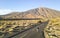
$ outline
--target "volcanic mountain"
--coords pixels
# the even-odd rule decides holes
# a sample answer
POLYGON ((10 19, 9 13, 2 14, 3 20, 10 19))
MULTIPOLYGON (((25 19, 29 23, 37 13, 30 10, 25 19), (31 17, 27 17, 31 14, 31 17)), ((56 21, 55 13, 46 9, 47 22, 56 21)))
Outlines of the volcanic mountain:
POLYGON ((27 18, 51 18, 60 17, 60 11, 55 10, 43 7, 42 8, 38 8, 29 10, 24 12, 13 12, 9 14, 4 15, 0 15, 0 18, 7 19, 14 19, 27 18))

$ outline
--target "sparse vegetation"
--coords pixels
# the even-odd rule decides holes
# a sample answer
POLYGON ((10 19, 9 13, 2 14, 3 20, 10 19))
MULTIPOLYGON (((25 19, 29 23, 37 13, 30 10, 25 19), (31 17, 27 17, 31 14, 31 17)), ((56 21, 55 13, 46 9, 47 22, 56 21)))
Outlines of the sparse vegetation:
POLYGON ((60 17, 60 11, 56 11, 57 10, 49 9, 49 8, 37 8, 37 9, 32 9, 32 10, 29 10, 24 12, 12 12, 13 13, 7 14, 7 15, 0 15, 0 38, 3 38, 6 37, 7 35, 9 36, 14 34, 17 32, 30 28, 30 27, 33 27, 37 25, 33 25, 37 23, 41 23, 48 20, 49 19, 49 22, 46 28, 44 29, 44 33, 46 38, 60 38, 60 18, 56 18, 56 17, 60 17), (40 20, 11 20, 11 19, 31 18, 31 19, 34 18, 35 19, 35 18, 39 18, 40 20), (2 19, 10 19, 10 20, 2 20, 2 19), (54 18, 53 20, 52 18, 54 18), (7 34, 7 33, 9 33, 7 34), (40 18, 41 18, 41 19, 40 18))
POLYGON ((7 37, 7 35, 9 36, 21 31, 29 28, 33 26, 32 25, 38 22, 40 20, 11 20, 13 21, 9 20, 0 20, 0 30, 1 34, 0 32, 0 38, 7 37), (7 32, 8 34, 6 34, 7 32))
POLYGON ((46 38, 60 38, 60 18, 53 18, 52 20, 51 18, 47 26, 44 31, 45 35, 46 38))

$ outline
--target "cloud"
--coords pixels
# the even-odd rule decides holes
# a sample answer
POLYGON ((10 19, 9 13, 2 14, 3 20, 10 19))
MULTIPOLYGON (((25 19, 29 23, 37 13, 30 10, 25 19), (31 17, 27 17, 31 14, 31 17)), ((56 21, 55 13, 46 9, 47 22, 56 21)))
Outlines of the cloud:
POLYGON ((0 9, 0 15, 9 14, 7 13, 16 12, 20 12, 20 10, 16 10, 6 9, 0 9))

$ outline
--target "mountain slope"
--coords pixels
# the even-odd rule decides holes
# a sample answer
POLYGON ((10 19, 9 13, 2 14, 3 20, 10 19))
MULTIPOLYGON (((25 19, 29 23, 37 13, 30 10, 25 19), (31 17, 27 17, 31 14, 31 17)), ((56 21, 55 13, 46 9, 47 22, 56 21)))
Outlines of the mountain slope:
POLYGON ((23 12, 13 12, 9 14, 5 15, 1 15, 0 17, 4 19, 14 19, 27 18, 51 18, 60 17, 59 13, 60 15, 60 11, 53 10, 53 9, 46 8, 42 7, 44 8, 39 8, 33 9, 23 12))

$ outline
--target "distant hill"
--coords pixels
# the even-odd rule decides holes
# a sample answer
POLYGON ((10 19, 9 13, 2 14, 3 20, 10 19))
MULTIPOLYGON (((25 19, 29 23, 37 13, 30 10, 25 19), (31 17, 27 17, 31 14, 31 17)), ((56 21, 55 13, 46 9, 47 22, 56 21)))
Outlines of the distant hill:
POLYGON ((47 19, 51 18, 60 17, 60 11, 54 10, 49 8, 41 7, 43 8, 38 8, 29 10, 24 12, 13 12, 9 14, 4 15, 0 15, 0 18, 3 19, 14 19, 27 18, 47 18, 47 19))

